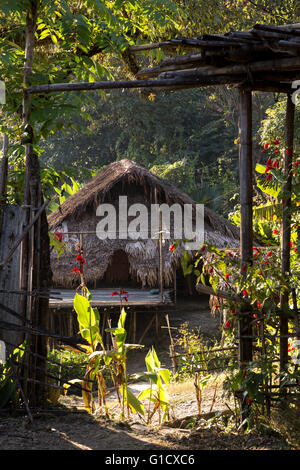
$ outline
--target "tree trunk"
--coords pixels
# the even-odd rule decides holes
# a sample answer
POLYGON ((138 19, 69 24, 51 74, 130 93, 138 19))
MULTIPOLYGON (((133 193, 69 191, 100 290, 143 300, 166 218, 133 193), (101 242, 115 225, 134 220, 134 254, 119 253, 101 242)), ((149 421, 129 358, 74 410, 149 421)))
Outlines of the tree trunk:
MULTIPOLYGON (((34 57, 35 35, 39 4, 39 0, 31 0, 31 5, 27 13, 26 22, 25 51, 24 83, 23 102, 23 121, 25 138, 26 158, 24 190, 24 200, 25 212, 24 223, 28 224, 29 220, 43 203, 40 175, 40 167, 38 158, 34 151, 33 142, 34 130, 30 122, 31 109, 32 105, 31 95, 26 90, 31 84, 32 70, 34 57)), ((23 265, 22 287, 30 291, 49 287, 49 276, 50 256, 47 220, 45 212, 43 212, 24 241, 22 249, 23 265)), ((48 328, 48 299, 41 299, 37 296, 29 296, 24 303, 27 319, 31 320, 34 325, 44 328, 48 328)), ((47 364, 44 359, 31 357, 29 365, 29 377, 41 382, 46 382, 45 375, 47 364)), ((27 389, 30 404, 34 406, 40 405, 45 401, 46 388, 35 382, 31 382, 27 389)), ((47 336, 28 338, 31 350, 42 356, 47 356, 47 336)))

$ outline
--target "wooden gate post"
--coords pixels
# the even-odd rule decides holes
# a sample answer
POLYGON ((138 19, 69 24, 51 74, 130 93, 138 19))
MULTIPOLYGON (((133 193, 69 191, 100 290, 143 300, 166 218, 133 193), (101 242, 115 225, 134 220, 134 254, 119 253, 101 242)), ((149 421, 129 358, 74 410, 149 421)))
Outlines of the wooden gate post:
MULTIPOLYGON (((253 193, 252 170, 252 92, 240 88, 239 93, 239 136, 240 140, 239 157, 240 193, 241 214, 240 237, 240 249, 241 267, 252 262, 253 250, 253 226, 252 205, 253 193)), ((240 368, 244 369, 247 363, 252 360, 252 329, 250 325, 250 315, 246 313, 249 307, 241 307, 241 313, 245 310, 245 314, 239 321, 239 358, 240 368)), ((247 402, 241 397, 241 418, 242 423, 248 415, 249 408, 247 402)), ((247 270, 242 270, 243 274, 246 274, 247 270)))
MULTIPOLYGON (((287 94, 286 120, 285 125, 285 131, 286 149, 284 159, 284 174, 286 181, 283 191, 282 212, 281 241, 281 274, 286 277, 290 271, 290 253, 291 231, 291 200, 292 178, 293 140, 294 142, 294 128, 295 106, 291 98, 291 94, 287 94)), ((280 322, 280 370, 283 372, 288 362, 288 314, 283 312, 289 308, 289 292, 287 291, 281 294, 280 299, 280 307, 281 311, 280 322)))

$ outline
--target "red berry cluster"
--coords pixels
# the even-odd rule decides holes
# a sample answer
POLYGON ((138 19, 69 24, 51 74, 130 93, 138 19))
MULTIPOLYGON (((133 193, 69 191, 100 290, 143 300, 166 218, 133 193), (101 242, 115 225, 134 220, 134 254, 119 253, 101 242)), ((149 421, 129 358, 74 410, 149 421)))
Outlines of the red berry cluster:
POLYGON ((63 236, 61 232, 54 232, 54 238, 59 241, 62 242, 62 240, 63 236))
MULTIPOLYGON (((270 170, 279 169, 280 167, 279 161, 275 158, 273 161, 270 157, 267 159, 267 163, 265 171, 266 176, 266 180, 269 181, 272 179, 272 174, 269 174, 270 170)), ((280 144, 278 140, 276 138, 271 144, 268 142, 265 143, 263 152, 267 152, 267 151, 272 149, 272 150, 274 154, 278 154, 279 152, 278 145, 280 144), (269 146, 271 145, 272 147, 269 146)))
POLYGON ((83 273, 83 264, 85 263, 85 259, 79 254, 78 253, 75 259, 75 260, 79 265, 79 267, 72 268, 72 270, 75 274, 79 273, 83 273))

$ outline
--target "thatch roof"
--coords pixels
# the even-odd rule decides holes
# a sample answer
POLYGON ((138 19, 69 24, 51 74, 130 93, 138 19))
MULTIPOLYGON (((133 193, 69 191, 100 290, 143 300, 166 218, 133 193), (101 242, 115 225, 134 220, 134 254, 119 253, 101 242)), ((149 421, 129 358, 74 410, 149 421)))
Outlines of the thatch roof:
MULTIPOLYGON (((129 184, 136 183, 144 187, 146 193, 150 198, 150 202, 154 202, 155 187, 157 191, 158 202, 165 200, 166 203, 171 204, 176 202, 182 204, 197 204, 187 194, 153 174, 144 167, 133 162, 127 159, 123 159, 109 165, 77 192, 66 199, 64 203, 48 217, 49 228, 52 230, 59 225, 66 219, 79 219, 86 210, 92 207, 96 209, 100 203, 109 200, 109 193, 117 183, 122 182, 124 185, 129 184)), ((218 216, 215 212, 205 207, 205 222, 208 223, 210 229, 218 231, 221 234, 230 238, 239 239, 239 229, 222 217, 218 216)))
MULTIPOLYGON (((110 164, 75 194, 71 196, 57 209, 48 218, 50 231, 73 232, 95 231, 97 222, 96 215, 96 208, 103 202, 115 202, 119 195, 127 194, 130 184, 135 192, 138 185, 142 190, 145 203, 150 204, 155 202, 155 191, 157 195, 157 202, 171 204, 196 204, 189 196, 177 188, 156 176, 143 167, 126 159, 110 164)), ((158 255, 157 242, 150 240, 99 240, 93 235, 85 235, 84 240, 86 256, 86 278, 88 282, 102 279, 111 261, 114 252, 121 249, 127 253, 129 261, 131 274, 144 285, 153 286, 157 284, 159 259, 158 255)), ((205 240, 219 247, 239 247, 239 229, 206 207, 204 218, 205 226, 205 240)), ((71 269, 74 263, 71 255, 64 254, 57 261, 55 253, 52 254, 51 264, 54 275, 54 282, 67 287, 72 285, 74 277, 71 269)), ((180 250, 170 254, 168 248, 171 242, 164 245, 163 254, 165 283, 169 286, 172 282, 173 270, 180 262, 180 250)), ((80 238, 76 235, 70 235, 63 239, 68 240, 68 248, 74 253, 75 247, 80 238)))

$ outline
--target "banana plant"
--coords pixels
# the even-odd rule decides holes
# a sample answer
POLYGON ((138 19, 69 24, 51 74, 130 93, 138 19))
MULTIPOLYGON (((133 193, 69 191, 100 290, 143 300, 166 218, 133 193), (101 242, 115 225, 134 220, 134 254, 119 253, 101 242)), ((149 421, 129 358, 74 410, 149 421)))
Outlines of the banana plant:
POLYGON ((111 357, 115 365, 116 388, 119 390, 122 396, 122 400, 121 407, 122 407, 121 416, 123 419, 125 416, 125 408, 127 408, 127 414, 129 418, 130 411, 137 413, 143 416, 144 414, 144 406, 131 390, 128 386, 127 363, 127 355, 129 350, 143 347, 142 345, 128 344, 126 342, 127 333, 125 327, 125 323, 127 314, 124 308, 122 308, 117 327, 115 328, 109 328, 105 330, 113 335, 115 345, 113 350, 109 352, 109 357, 111 357))
POLYGON ((170 370, 162 367, 154 348, 152 347, 149 351, 145 359, 147 371, 139 374, 135 374, 131 378, 140 379, 148 379, 150 382, 150 387, 141 392, 138 397, 139 400, 148 400, 147 420, 147 424, 150 424, 155 413, 158 412, 159 418, 159 422, 164 421, 169 417, 170 407, 169 397, 165 386, 170 382, 171 374, 170 370), (153 403, 152 409, 150 408, 153 403))
MULTIPOLYGON (((121 416, 125 418, 125 408, 127 407, 128 417, 130 411, 144 415, 144 408, 142 404, 135 396, 128 386, 127 373, 127 354, 130 349, 144 347, 140 345, 125 344, 127 333, 125 328, 126 312, 123 307, 116 328, 109 328, 105 330, 113 335, 114 348, 106 351, 100 331, 100 315, 97 309, 93 309, 90 302, 91 296, 87 290, 88 298, 76 293, 74 300, 74 308, 76 312, 81 335, 89 345, 83 346, 89 356, 89 362, 85 373, 84 378, 81 382, 82 388, 82 394, 85 404, 86 409, 92 413, 96 411, 92 390, 93 383, 96 379, 98 387, 98 410, 103 406, 107 415, 109 415, 109 409, 106 402, 107 390, 105 377, 105 373, 108 372, 114 385, 121 408, 121 416)), ((75 379, 68 382, 73 384, 79 380, 75 379)), ((63 387, 67 390, 67 384, 63 387)))
MULTIPOLYGON (((88 291, 88 298, 77 293, 75 294, 74 301, 74 308, 76 312, 79 326, 79 332, 89 345, 84 347, 89 357, 89 361, 83 380, 81 381, 82 389, 82 394, 87 411, 91 412, 95 412, 95 405, 92 392, 92 385, 95 379, 97 380, 98 388, 98 392, 99 408, 103 404, 108 415, 105 397, 106 395, 106 386, 104 376, 103 377, 104 367, 100 367, 100 362, 98 357, 92 355, 93 351, 94 353, 99 345, 104 351, 104 345, 102 337, 100 333, 100 315, 98 309, 93 309, 90 302, 91 297, 88 291)), ((75 383, 79 379, 75 379, 69 383, 75 383)), ((65 383, 64 387, 67 391, 67 386, 65 383)))

